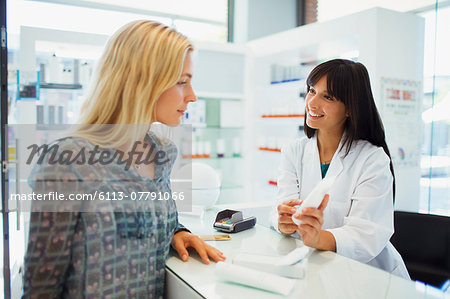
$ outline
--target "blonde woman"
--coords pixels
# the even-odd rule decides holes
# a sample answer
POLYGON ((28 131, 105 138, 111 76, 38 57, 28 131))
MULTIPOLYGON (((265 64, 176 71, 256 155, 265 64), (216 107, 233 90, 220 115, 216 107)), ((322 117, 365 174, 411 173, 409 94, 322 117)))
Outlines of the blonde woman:
MULTIPOLYGON (((197 99, 190 83, 193 74, 191 57, 193 48, 187 38, 167 26, 151 21, 136 21, 126 25, 112 36, 99 63, 93 83, 82 111, 81 123, 70 137, 57 140, 54 154, 44 151, 29 180, 31 186, 36 193, 59 192, 68 196, 75 194, 100 194, 117 199, 129 198, 140 192, 158 192, 171 195, 169 176, 178 151, 174 144, 149 132, 150 124, 157 122, 172 126, 177 126, 189 103, 197 99), (138 158, 150 156, 151 164, 138 158)), ((64 213, 35 212, 31 213, 30 234, 25 260, 24 283, 24 298, 162 298, 164 289, 165 262, 171 244, 185 262, 188 258, 187 247, 193 247, 208 265, 210 256, 217 262, 225 259, 220 251, 206 244, 182 226, 178 221, 176 206, 173 200, 153 201, 140 205, 128 200, 120 200, 120 204, 110 205, 111 210, 102 210, 90 203, 72 206, 64 213)))

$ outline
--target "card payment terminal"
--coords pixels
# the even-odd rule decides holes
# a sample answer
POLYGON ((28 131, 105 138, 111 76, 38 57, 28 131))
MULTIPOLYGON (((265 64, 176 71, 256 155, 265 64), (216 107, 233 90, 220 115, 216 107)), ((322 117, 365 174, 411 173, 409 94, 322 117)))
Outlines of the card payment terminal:
POLYGON ((250 217, 243 219, 243 215, 241 211, 229 210, 228 209, 219 212, 216 217, 213 227, 217 230, 226 232, 230 233, 239 232, 253 227, 256 223, 256 217, 250 217))

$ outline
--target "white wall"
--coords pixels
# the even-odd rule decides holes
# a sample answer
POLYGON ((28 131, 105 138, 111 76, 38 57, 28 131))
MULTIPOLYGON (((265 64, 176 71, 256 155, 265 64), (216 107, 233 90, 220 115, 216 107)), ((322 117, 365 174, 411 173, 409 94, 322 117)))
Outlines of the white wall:
POLYGON ((234 43, 242 43, 269 35, 284 31, 290 29, 295 28, 297 24, 297 7, 296 0, 235 0, 234 19, 234 43))

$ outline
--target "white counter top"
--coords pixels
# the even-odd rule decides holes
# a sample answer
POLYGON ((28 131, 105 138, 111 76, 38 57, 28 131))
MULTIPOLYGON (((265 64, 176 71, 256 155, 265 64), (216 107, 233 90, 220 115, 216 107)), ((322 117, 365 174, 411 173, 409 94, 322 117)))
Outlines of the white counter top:
MULTIPOLYGON (((315 250, 308 259, 306 279, 298 280, 297 285, 287 298, 362 298, 366 299, 375 298, 446 298, 444 294, 438 290, 396 276, 381 270, 336 254, 332 252, 315 250)), ((203 264, 197 254, 190 250, 189 262, 182 262, 174 250, 166 264, 172 279, 177 276, 184 286, 197 297, 214 298, 281 298, 281 295, 219 280, 215 273, 215 262, 209 265, 203 264)), ((230 234, 233 240, 227 241, 210 241, 209 243, 222 251, 227 258, 227 262, 231 262, 233 255, 240 252, 271 255, 275 256, 284 255, 299 246, 303 246, 302 241, 289 237, 285 237, 272 230, 257 224, 256 227, 236 234, 230 234)), ((203 218, 186 217, 180 216, 180 222, 197 235, 221 234, 212 228, 215 217, 215 212, 207 212, 203 218)), ((174 286, 169 277, 169 288, 174 286)), ((173 290, 169 290, 169 294, 178 293, 173 290)))

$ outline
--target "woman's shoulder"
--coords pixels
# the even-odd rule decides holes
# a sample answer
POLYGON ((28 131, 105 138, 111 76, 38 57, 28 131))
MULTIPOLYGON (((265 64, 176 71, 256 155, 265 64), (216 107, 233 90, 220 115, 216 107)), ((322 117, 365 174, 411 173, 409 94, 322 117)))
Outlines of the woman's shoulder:
POLYGON ((51 142, 47 145, 50 149, 50 147, 55 147, 57 151, 57 152, 61 152, 69 150, 78 151, 84 149, 89 149, 89 150, 95 147, 91 142, 84 138, 78 137, 65 137, 63 138, 57 139, 51 142))
POLYGON ((367 159, 383 162, 390 161, 389 157, 388 157, 383 148, 383 147, 375 145, 366 140, 357 140, 353 143, 351 151, 360 159, 369 160, 367 159))
POLYGON ((147 135, 147 138, 149 138, 150 142, 155 145, 158 151, 161 151, 165 153, 170 160, 175 160, 178 152, 175 142, 168 138, 155 133, 150 131, 147 135))

